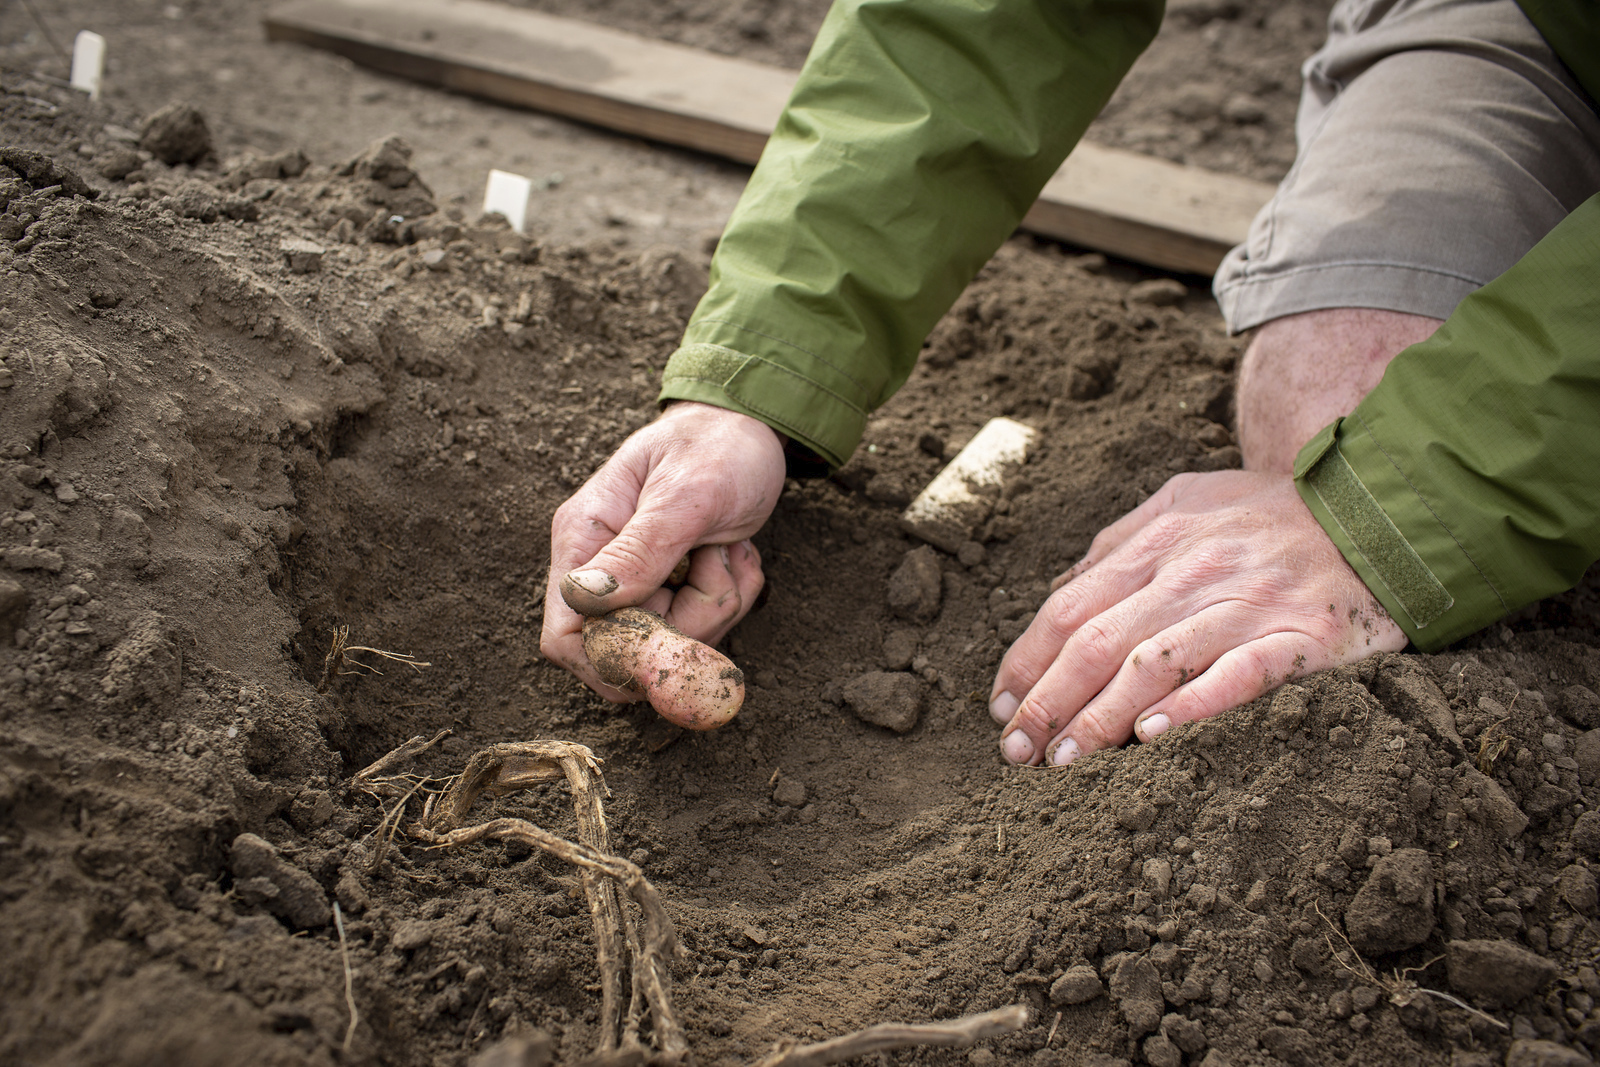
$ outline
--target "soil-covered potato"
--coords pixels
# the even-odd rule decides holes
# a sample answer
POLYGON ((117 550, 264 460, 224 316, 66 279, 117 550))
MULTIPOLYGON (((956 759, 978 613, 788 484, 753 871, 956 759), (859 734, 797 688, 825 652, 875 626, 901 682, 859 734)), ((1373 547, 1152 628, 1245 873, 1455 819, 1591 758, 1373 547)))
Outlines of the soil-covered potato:
POLYGON ((692 730, 712 730, 730 721, 742 706, 744 697, 744 674, 729 659, 711 647, 682 633, 656 614, 639 608, 623 608, 603 616, 587 618, 583 630, 584 649, 603 681, 616 687, 641 693, 662 716, 679 725, 692 730))

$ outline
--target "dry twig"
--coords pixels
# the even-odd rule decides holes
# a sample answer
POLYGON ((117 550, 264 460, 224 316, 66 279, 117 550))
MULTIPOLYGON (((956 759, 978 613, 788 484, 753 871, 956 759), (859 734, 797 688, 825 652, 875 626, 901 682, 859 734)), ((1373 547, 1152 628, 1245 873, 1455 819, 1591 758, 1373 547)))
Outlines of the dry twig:
MULTIPOLYGON (((380 795, 375 787, 383 780, 379 777, 391 769, 430 749, 451 734, 452 730, 444 729, 439 731, 430 739, 417 735, 360 771, 351 779, 350 788, 380 795)), ((391 792, 381 795, 395 795, 391 792)))

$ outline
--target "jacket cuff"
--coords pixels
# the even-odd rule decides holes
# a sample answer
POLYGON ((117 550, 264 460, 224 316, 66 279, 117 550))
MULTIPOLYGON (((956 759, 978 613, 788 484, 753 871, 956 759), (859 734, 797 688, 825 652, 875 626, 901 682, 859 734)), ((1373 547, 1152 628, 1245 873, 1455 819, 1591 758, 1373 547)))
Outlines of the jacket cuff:
POLYGON ((658 400, 692 400, 727 408, 757 418, 816 454, 831 468, 841 467, 853 453, 865 431, 867 410, 833 389, 763 355, 744 352, 717 344, 694 342, 684 344, 668 359, 658 400))
POLYGON ((1359 419, 1351 416, 1331 424, 1310 441, 1297 456, 1294 474, 1299 495, 1364 583, 1420 650, 1431 653, 1490 624, 1509 610, 1460 543, 1411 485, 1359 419))

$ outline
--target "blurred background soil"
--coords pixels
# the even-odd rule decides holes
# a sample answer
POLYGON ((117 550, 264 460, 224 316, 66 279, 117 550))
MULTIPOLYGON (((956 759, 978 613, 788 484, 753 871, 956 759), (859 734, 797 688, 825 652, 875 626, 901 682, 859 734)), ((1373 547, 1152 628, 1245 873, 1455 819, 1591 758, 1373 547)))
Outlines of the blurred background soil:
MULTIPOLYGON (((881 1062, 944 1064, 1583 1064, 1600 1040, 1596 863, 1600 856, 1600 646, 1592 581, 1436 656, 1388 655, 1311 677, 1209 722, 1054 772, 1004 767, 983 702, 998 657, 1093 534, 1177 472, 1237 466, 1229 399, 1240 342, 1226 337, 1200 278, 1165 279, 1081 250, 1019 237, 1006 245, 937 328, 911 381, 872 421, 858 457, 832 478, 790 483, 759 543, 770 592, 724 645, 751 681, 742 715, 714 734, 674 734, 645 709, 607 706, 537 655, 551 514, 625 436, 652 417, 659 373, 704 285, 710 247, 747 173, 737 166, 395 81, 309 49, 265 44, 256 0, 177 3, 65 0, 38 8, 57 41, 91 27, 110 39, 107 97, 96 105, 61 87, 66 69, 24 4, 0 8, 0 947, 0 1061, 27 1064, 467 1064, 509 1036, 544 1033, 562 1063, 594 1048, 598 974, 588 913, 570 870, 540 852, 492 843, 441 852, 398 841, 375 866, 371 838, 387 809, 347 786, 354 772, 415 734, 453 733, 414 768, 442 778, 493 742, 554 737, 585 743, 604 761, 613 843, 659 887, 684 946, 674 992, 700 1062, 749 1062, 780 1041, 822 1039, 883 1021, 925 1022, 1022 1002, 1031 1024, 977 1049, 890 1053, 881 1062), (1000 414, 1035 425, 1043 442, 961 559, 918 546, 896 528, 900 509, 987 419, 1000 414), (147 119, 179 100, 205 115, 210 149, 171 165, 139 147, 147 119), (473 210, 490 165, 539 178, 526 236, 473 210), (324 679, 324 658, 340 625, 353 642, 428 660, 324 679), (358 1025, 350 1025, 334 900, 341 904, 358 1025), (888 692, 904 732, 870 724, 888 692)), ((1319 41, 1325 4, 1173 0, 1162 35, 1092 132, 1098 140, 1256 178, 1276 178, 1290 162, 1297 64, 1319 41)), ((545 10, 775 63, 797 65, 823 11, 814 2, 550 2, 545 10)), ((575 834, 564 784, 479 804, 575 834)))

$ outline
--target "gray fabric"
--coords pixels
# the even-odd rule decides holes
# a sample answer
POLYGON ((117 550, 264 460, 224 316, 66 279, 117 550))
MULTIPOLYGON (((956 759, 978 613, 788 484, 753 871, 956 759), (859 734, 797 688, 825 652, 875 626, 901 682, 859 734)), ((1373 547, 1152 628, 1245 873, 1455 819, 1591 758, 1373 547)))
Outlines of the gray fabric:
POLYGON ((1304 85, 1297 125, 1298 159, 1274 197, 1255 219, 1246 242, 1229 253, 1214 279, 1214 289, 1230 330, 1236 333, 1284 315, 1333 307, 1364 307, 1446 318, 1465 295, 1503 273, 1580 203, 1600 189, 1600 119, 1589 99, 1512 0, 1340 0, 1331 13, 1328 43, 1303 66, 1304 85))

